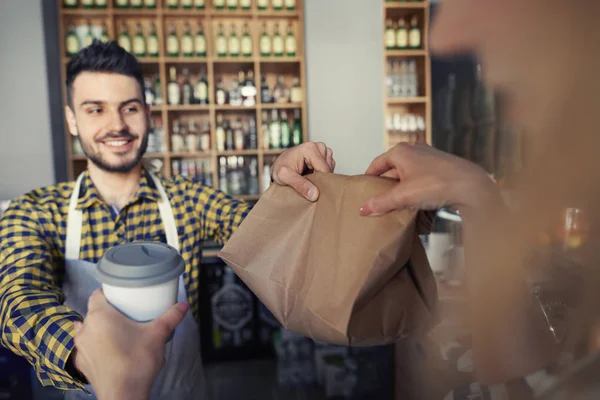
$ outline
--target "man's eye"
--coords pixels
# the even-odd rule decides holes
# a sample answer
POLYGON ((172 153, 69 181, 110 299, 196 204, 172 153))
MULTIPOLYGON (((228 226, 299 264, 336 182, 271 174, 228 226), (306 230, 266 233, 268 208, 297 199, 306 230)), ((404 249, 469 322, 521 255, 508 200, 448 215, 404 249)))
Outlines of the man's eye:
POLYGON ((103 111, 99 108, 92 108, 94 109, 89 109, 88 112, 90 114, 99 114, 103 111))
POLYGON ((139 111, 138 107, 136 106, 133 106, 125 108, 125 112, 130 113, 134 113, 139 111))

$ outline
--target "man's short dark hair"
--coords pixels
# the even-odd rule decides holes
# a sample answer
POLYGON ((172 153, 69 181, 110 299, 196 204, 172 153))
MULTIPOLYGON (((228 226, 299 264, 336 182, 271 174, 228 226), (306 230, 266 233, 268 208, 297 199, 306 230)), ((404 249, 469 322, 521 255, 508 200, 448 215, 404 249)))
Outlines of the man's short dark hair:
POLYGON ((140 89, 143 95, 144 82, 142 70, 140 64, 134 56, 118 45, 115 41, 105 42, 94 40, 92 44, 82 49, 71 59, 67 65, 66 79, 67 99, 69 106, 73 109, 72 89, 73 83, 78 75, 83 72, 115 73, 135 78, 140 85, 140 89))

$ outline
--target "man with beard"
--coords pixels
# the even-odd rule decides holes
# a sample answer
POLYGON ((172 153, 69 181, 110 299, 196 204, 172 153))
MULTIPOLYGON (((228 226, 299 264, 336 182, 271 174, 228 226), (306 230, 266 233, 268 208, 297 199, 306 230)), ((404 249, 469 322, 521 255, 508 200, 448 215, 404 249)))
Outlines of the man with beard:
MULTIPOLYGON (((67 66, 67 88, 68 104, 65 108, 69 132, 80 140, 88 160, 88 167, 76 180, 34 190, 14 200, 0 223, 0 320, 2 345, 27 359, 34 367, 41 383, 65 390, 67 398, 90 398, 85 391, 103 399, 167 399, 200 399, 204 390, 197 324, 199 316, 198 294, 202 243, 206 240, 226 241, 248 213, 248 205, 191 179, 179 176, 169 179, 151 174, 141 163, 148 142, 149 108, 144 102, 142 72, 136 58, 114 43, 95 42, 74 57, 67 66), (107 250, 117 245, 135 241, 163 241, 177 248, 187 265, 181 279, 179 297, 188 300, 176 304, 164 315, 150 323, 137 323, 126 318, 109 305, 99 288, 88 298, 79 299, 70 288, 78 288, 91 277, 85 275, 107 250), (172 350, 165 361, 164 343, 174 330, 172 350)), ((312 202, 318 198, 318 189, 302 176, 305 169, 332 172, 335 166, 331 150, 321 143, 307 143, 288 150, 278 158, 273 167, 273 181, 291 186, 312 202)))

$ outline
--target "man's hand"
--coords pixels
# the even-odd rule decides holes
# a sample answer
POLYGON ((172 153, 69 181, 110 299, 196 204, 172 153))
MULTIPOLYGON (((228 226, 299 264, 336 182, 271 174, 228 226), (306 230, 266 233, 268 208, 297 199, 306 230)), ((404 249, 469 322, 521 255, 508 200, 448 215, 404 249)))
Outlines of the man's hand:
POLYGON ((333 158, 333 151, 323 143, 308 142, 287 150, 279 156, 273 165, 272 172, 272 177, 273 181, 281 185, 285 185, 290 186, 310 201, 316 201, 319 196, 318 189, 307 179, 302 176, 310 171, 327 172, 334 172, 335 166, 335 162, 333 158))
POLYGON ((126 317, 108 303, 102 291, 98 289, 91 296, 88 303, 88 313, 83 323, 75 322, 75 344, 73 364, 84 375, 94 388, 99 399, 145 399, 149 397, 153 381, 164 364, 165 343, 178 324, 182 321, 188 309, 188 305, 184 303, 176 304, 160 317, 148 323, 138 323, 126 317))
POLYGON ((501 199, 500 192, 484 170, 470 162, 447 153, 442 152, 427 145, 418 144, 414 145, 402 143, 375 159, 366 171, 367 175, 390 177, 400 181, 393 189, 368 200, 361 209, 361 215, 368 216, 375 216, 384 214, 397 209, 411 208, 425 210, 433 210, 445 206, 453 206, 462 212, 476 209, 486 201, 492 198, 496 201, 501 199))

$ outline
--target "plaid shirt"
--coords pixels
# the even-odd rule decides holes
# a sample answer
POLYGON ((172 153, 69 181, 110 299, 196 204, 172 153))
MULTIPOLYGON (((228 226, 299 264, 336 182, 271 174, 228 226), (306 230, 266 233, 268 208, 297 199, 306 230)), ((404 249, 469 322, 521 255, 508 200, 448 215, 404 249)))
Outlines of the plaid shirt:
MULTIPOLYGON (((84 388, 82 383, 69 375, 65 370, 66 362, 74 346, 74 333, 73 322, 83 318, 63 304, 62 285, 69 201, 76 182, 68 182, 31 191, 13 201, 0 222, 0 314, 1 344, 15 353, 24 357, 33 365, 41 382, 62 389, 84 388)), ((167 179, 160 177, 161 181, 170 200, 177 226, 180 243, 180 252, 186 263, 184 281, 194 318, 199 319, 198 293, 202 245, 205 240, 214 240, 222 245, 247 215, 250 205, 235 200, 218 191, 185 177, 167 179)), ((80 254, 80 259, 97 263, 108 249, 120 244, 137 241, 167 241, 158 208, 159 193, 150 177, 143 172, 138 190, 129 203, 118 215, 101 199, 86 170, 83 180, 77 208, 83 211, 80 254)))

